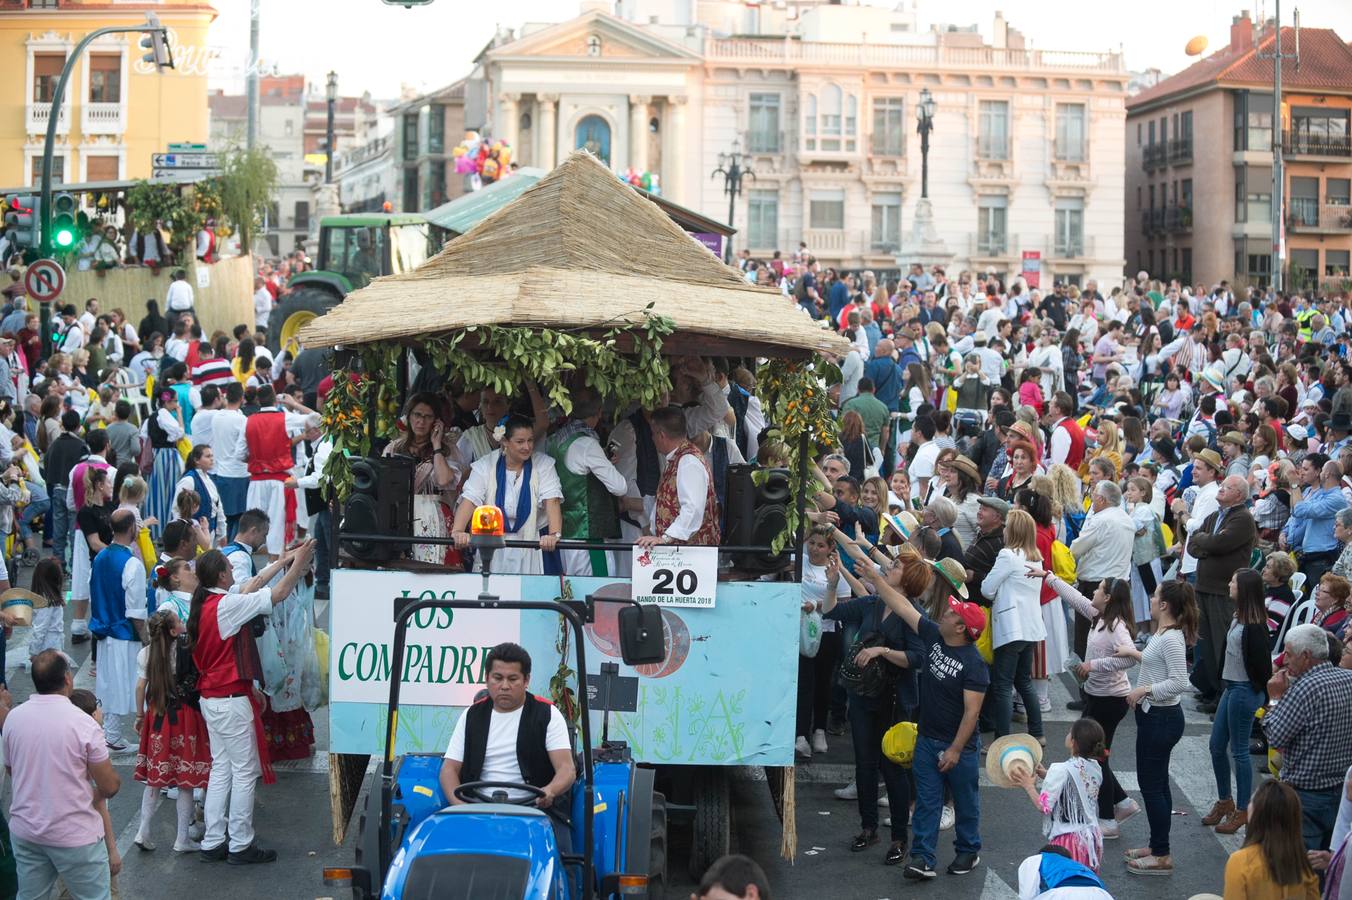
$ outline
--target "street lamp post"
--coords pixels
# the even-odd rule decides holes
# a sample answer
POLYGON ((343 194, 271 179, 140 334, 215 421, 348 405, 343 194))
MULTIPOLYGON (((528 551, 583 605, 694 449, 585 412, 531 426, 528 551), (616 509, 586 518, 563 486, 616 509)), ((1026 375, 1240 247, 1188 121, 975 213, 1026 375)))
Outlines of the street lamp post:
POLYGON ((1273 158, 1271 200, 1272 246, 1270 265, 1271 286, 1274 291, 1281 291, 1286 287, 1284 267, 1286 262, 1285 233, 1285 168, 1283 154, 1282 105, 1282 65, 1284 59, 1292 59, 1299 69, 1299 10, 1295 23, 1295 52, 1283 52, 1281 30, 1281 0, 1276 0, 1274 47, 1272 53, 1257 53, 1259 59, 1271 59, 1274 64, 1273 82, 1272 149, 1273 158))
MULTIPOLYGON (((728 220, 729 228, 733 225, 737 195, 742 191, 742 180, 749 177, 754 180, 756 176, 753 170, 745 164, 745 156, 740 149, 740 140, 734 140, 731 152, 720 152, 718 157, 719 167, 711 174, 711 178, 723 175, 725 182, 725 192, 729 197, 729 213, 728 220)), ((724 262, 730 264, 731 260, 731 236, 724 246, 724 262)))
POLYGON ((929 136, 933 128, 933 118, 935 110, 935 103, 928 88, 924 88, 921 93, 919 102, 916 109, 917 123, 917 130, 921 141, 922 171, 921 198, 928 198, 928 166, 929 136))
POLYGON ((337 97, 337 73, 331 70, 327 75, 326 86, 327 110, 325 179, 326 184, 332 183, 333 161, 335 138, 335 113, 337 97))

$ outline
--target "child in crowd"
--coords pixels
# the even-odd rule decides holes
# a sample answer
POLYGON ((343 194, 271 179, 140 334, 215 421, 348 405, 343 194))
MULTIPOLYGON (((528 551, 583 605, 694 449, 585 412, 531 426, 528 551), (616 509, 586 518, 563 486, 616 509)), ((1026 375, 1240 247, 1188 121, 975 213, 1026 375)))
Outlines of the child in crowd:
POLYGON ((1044 772, 1041 792, 1036 788, 1034 773, 1020 768, 1012 778, 1023 789, 1044 816, 1043 829, 1049 844, 1064 847, 1075 860, 1098 872, 1102 851, 1102 838, 1096 810, 1102 775, 1098 760, 1105 755, 1104 733, 1098 721, 1083 717, 1073 723, 1064 743, 1072 756, 1068 761, 1051 764, 1044 772))
MULTIPOLYGON (((115 880, 122 867, 122 860, 117 848, 116 838, 106 800, 95 790, 94 808, 100 813, 104 826, 104 838, 107 850, 110 872, 111 897, 116 898, 120 895, 115 880)), ((73 704, 95 720, 102 728, 104 720, 103 712, 93 692, 85 689, 74 689, 69 696, 73 704)), ((64 885, 58 880, 58 900, 69 900, 72 896, 64 885)))
POLYGON ((172 558, 155 568, 155 585, 157 589, 158 609, 173 609, 181 621, 186 622, 189 616, 192 595, 198 585, 193 567, 188 560, 172 558))
POLYGON ((147 622, 149 642, 138 654, 137 723, 140 739, 134 777, 145 784, 135 844, 144 852, 156 849, 149 835, 156 797, 161 788, 176 788, 177 831, 173 848, 175 852, 192 852, 202 849, 188 834, 194 818, 193 789, 206 789, 211 767, 211 753, 205 724, 198 710, 194 684, 189 684, 186 677, 192 671, 184 624, 172 607, 158 610, 147 622))
POLYGON ((1031 366, 1024 369, 1021 378, 1018 391, 1019 401, 1022 406, 1032 408, 1040 419, 1045 411, 1045 399, 1040 384, 1041 371, 1036 367, 1031 366))
POLYGON ((37 564, 32 575, 31 591, 45 598, 48 604, 46 608, 34 610, 32 627, 28 647, 30 659, 47 649, 64 649, 64 613, 65 609, 64 572, 61 562, 55 556, 42 558, 37 564))

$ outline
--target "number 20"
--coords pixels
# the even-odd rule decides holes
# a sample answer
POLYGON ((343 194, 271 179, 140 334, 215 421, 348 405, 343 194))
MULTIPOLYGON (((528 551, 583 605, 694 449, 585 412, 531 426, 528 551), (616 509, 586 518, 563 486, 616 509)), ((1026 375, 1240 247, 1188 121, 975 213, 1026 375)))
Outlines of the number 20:
POLYGON ((674 572, 670 569, 663 569, 655 570, 653 593, 671 595, 678 591, 683 595, 692 595, 698 587, 698 580, 696 575, 692 570, 684 569, 674 572), (675 585, 675 590, 673 591, 673 580, 675 585))

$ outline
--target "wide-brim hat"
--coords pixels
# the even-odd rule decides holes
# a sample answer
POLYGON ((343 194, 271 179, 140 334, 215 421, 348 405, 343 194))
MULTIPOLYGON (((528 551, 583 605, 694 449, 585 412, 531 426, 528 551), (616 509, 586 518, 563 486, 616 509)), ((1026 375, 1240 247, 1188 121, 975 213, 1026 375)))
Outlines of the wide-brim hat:
POLYGON ((981 480, 979 468, 972 460, 962 454, 958 456, 948 459, 942 461, 938 464, 940 468, 949 467, 957 470, 969 476, 973 482, 980 484, 981 480))
POLYGON ((1042 748, 1037 739, 1027 733, 1016 733, 996 738, 989 748, 986 760, 987 773, 990 780, 997 787, 1007 788, 1016 786, 1009 775, 1020 764, 1027 766, 1030 773, 1034 773, 1042 758, 1042 748))
POLYGON ((1332 415, 1327 424, 1327 428, 1336 431, 1352 431, 1352 414, 1344 412, 1337 412, 1332 415))
POLYGON ((949 584, 953 593, 965 600, 970 596, 965 583, 967 579, 966 570, 962 564, 954 559, 948 557, 938 560, 928 560, 929 565, 949 584))
POLYGON ((0 595, 0 610, 8 611, 18 620, 18 625, 29 626, 33 623, 33 610, 47 608, 50 604, 48 598, 30 591, 20 588, 13 588, 0 595))
POLYGON ((1223 389, 1225 384, 1225 378, 1221 369, 1213 366, 1204 370, 1202 374, 1203 379, 1218 389, 1223 389))
POLYGON ((919 529, 919 522, 913 514, 906 511, 894 514, 890 513, 882 518, 884 529, 890 527, 898 533, 903 540, 908 540, 919 529))
POLYGON ((1228 443, 1243 447, 1247 445, 1248 439, 1243 433, 1236 431, 1228 431, 1218 440, 1222 443, 1228 443))
POLYGON ((1217 473, 1223 472, 1225 468, 1220 456, 1216 451, 1210 448, 1206 448, 1194 454, 1193 461, 1201 460, 1217 473))

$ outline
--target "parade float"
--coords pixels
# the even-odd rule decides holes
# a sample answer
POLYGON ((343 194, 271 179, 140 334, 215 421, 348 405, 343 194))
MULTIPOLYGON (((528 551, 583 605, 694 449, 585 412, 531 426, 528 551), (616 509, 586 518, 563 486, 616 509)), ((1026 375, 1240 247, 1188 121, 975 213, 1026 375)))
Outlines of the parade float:
MULTIPOLYGON (((302 329, 306 346, 337 346, 335 388, 325 407, 325 426, 336 447, 327 470, 338 511, 354 489, 354 469, 397 434, 399 410, 421 370, 429 367, 448 379, 517 396, 529 380, 555 408, 568 412, 572 384, 593 386, 617 414, 657 403, 667 390, 673 357, 718 356, 756 362, 766 416, 789 448, 794 489, 807 478, 806 457, 835 442, 825 385, 848 344, 800 313, 775 290, 750 285, 672 221, 663 209, 581 151, 413 271, 375 279, 302 329)), ((632 699, 608 704, 610 738, 626 741, 635 761, 656 767, 674 821, 692 822, 690 869, 697 873, 728 850, 730 839, 729 775, 735 767, 765 767, 785 815, 787 853, 793 851, 792 776, 800 598, 794 565, 778 581, 727 580, 727 567, 698 602, 661 603, 666 653, 662 662, 631 667, 622 661, 614 617, 599 614, 586 624, 588 667, 581 675, 557 615, 535 611, 457 610, 454 615, 426 615, 409 624, 395 735, 386 734, 396 598, 475 597, 482 579, 400 557, 373 564, 344 553, 334 561, 330 611, 331 794, 335 839, 341 841, 371 755, 382 753, 391 739, 396 753, 444 752, 457 717, 481 688, 483 655, 498 641, 516 640, 536 659, 534 689, 576 715, 575 693, 613 664, 634 689, 632 699)), ((495 574, 491 590, 504 599, 545 602, 633 594, 628 579, 495 574)), ((802 499, 770 546, 756 548, 768 554, 801 546, 802 499)), ((349 551, 353 533, 340 524, 337 544, 349 551)), ((592 731, 599 734, 601 713, 593 703, 592 731)))

